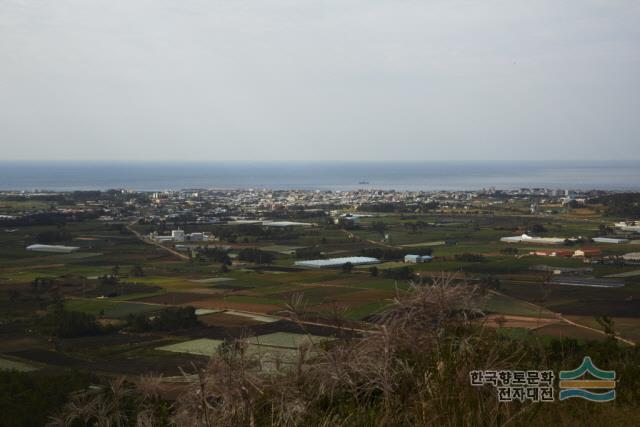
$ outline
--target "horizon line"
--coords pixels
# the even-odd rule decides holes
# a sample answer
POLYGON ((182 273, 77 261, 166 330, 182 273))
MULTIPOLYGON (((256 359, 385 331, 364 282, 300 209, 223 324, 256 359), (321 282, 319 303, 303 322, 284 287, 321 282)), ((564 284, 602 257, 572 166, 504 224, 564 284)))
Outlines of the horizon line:
POLYGON ((442 162, 551 162, 555 163, 564 162, 570 163, 583 162, 635 162, 640 161, 640 158, 619 158, 597 159, 570 159, 557 158, 553 159, 284 159, 280 160, 276 159, 166 159, 0 159, 0 163, 77 163, 81 162, 102 163, 146 163, 150 164, 155 163, 231 163, 327 163, 331 162, 338 163, 388 163, 392 162, 399 163, 442 162))

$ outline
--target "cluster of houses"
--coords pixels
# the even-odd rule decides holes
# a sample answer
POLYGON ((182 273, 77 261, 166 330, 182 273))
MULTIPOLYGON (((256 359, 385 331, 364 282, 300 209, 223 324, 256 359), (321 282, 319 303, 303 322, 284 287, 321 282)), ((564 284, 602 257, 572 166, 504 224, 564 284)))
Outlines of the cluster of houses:
POLYGON ((614 224, 615 227, 623 231, 627 231, 631 232, 640 233, 640 222, 636 221, 622 221, 624 222, 619 222, 614 224))
POLYGON ((149 239, 161 243, 181 242, 190 241, 206 241, 213 240, 213 238, 210 234, 201 232, 197 232, 186 234, 181 228, 176 230, 172 230, 171 235, 160 235, 156 232, 154 232, 149 235, 149 239))
POLYGON ((404 258, 404 262, 406 263, 410 263, 414 264, 423 263, 431 261, 434 257, 427 255, 420 255, 407 254, 404 258))
MULTIPOLYGON (((585 248, 575 249, 563 247, 555 249, 540 249, 530 250, 528 254, 534 256, 565 257, 584 258, 586 262, 621 262, 632 264, 640 263, 640 253, 635 252, 626 254, 621 256, 613 256, 603 257, 601 249, 597 248, 585 248)), ((574 238, 542 237, 536 237, 525 234, 515 236, 501 237, 500 241, 504 243, 519 243, 549 245, 559 245, 567 243, 584 243, 588 241, 595 243, 606 244, 626 244, 631 243, 631 239, 624 237, 595 237, 591 239, 582 237, 574 238)), ((640 222, 620 222, 613 224, 617 229, 628 232, 640 232, 640 222)))
POLYGON ((538 256, 566 257, 576 257, 587 258, 598 257, 602 255, 601 250, 596 248, 584 248, 575 250, 571 249, 541 249, 529 252, 529 255, 538 256))

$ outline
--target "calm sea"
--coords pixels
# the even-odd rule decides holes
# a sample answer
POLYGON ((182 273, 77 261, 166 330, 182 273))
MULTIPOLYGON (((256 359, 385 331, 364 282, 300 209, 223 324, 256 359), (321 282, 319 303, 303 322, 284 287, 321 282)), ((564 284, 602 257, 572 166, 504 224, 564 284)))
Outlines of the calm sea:
POLYGON ((487 161, 359 162, 230 162, 184 163, 157 162, 147 163, 125 162, 8 162, 0 162, 0 190, 88 190, 122 188, 149 191, 194 188, 236 189, 243 188, 344 190, 362 188, 409 190, 473 190, 489 187, 504 189, 539 187, 567 189, 640 190, 640 161, 573 162, 487 161))

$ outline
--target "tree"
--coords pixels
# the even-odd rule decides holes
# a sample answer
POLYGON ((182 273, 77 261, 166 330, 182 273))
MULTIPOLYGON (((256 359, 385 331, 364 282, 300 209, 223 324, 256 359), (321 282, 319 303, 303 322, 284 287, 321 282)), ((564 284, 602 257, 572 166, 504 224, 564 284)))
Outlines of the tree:
POLYGON ((252 262, 260 264, 269 264, 273 262, 275 258, 273 254, 269 252, 263 251, 257 248, 244 248, 239 251, 238 255, 238 259, 240 260, 252 262))
POLYGON ((353 269, 353 264, 350 262, 348 262, 342 265, 342 271, 345 273, 351 273, 351 272, 353 269))
POLYGON ((39 322, 41 331, 54 337, 61 338, 71 338, 75 337, 97 335, 103 333, 102 329, 93 315, 87 313, 72 311, 66 309, 62 300, 58 300, 50 307, 49 311, 39 322))
POLYGON ((543 233, 547 231, 547 229, 541 224, 534 224, 531 229, 532 233, 543 233))
POLYGON ((228 251, 222 248, 216 247, 211 248, 207 247, 197 249, 197 257, 199 261, 205 262, 209 260, 214 262, 218 262, 227 265, 231 265, 232 261, 228 254, 228 251))
POLYGON ((71 234, 62 228, 57 230, 50 230, 41 232, 36 235, 35 239, 37 243, 46 244, 64 242, 71 240, 71 234))
POLYGON ((465 253, 461 254, 456 254, 455 257, 456 261, 467 262, 483 262, 485 261, 485 257, 481 254, 465 253))
POLYGON ((493 289, 499 291, 500 289, 501 284, 500 280, 496 277, 489 275, 486 279, 486 284, 488 288, 493 289))
POLYGON ((507 247, 502 249, 501 248, 500 252, 505 254, 512 255, 517 255, 519 252, 518 248, 512 247, 507 247))
POLYGON ((606 316, 595 316, 594 318, 597 322, 603 329, 603 331, 610 339, 615 339, 616 333, 614 327, 614 321, 610 317, 606 316))
POLYGON ((131 276, 136 277, 143 277, 145 274, 141 265, 137 264, 136 264, 132 267, 131 272, 131 276))
POLYGON ((392 279, 397 280, 410 280, 414 279, 413 270, 407 266, 396 268, 383 269, 381 273, 383 277, 392 279))
POLYGON ((300 248, 295 250, 295 257, 299 259, 321 258, 322 254, 320 249, 316 247, 312 247, 310 248, 300 248))
POLYGON ((44 426, 51 421, 50 417, 60 410, 68 400, 70 393, 87 387, 91 384, 97 382, 97 378, 93 374, 83 373, 76 370, 54 371, 49 369, 35 376, 31 373, 8 370, 0 370, 0 413, 2 417, 0 425, 5 426, 44 426))
POLYGON ((373 230, 384 236, 385 233, 387 229, 387 224, 381 221, 374 221, 371 226, 372 230, 373 230))
POLYGON ((194 307, 189 306, 187 307, 173 307, 165 309, 161 311, 152 317, 144 313, 129 315, 127 319, 128 326, 132 330, 140 332, 151 331, 167 331, 184 329, 193 327, 200 324, 196 314, 194 307))

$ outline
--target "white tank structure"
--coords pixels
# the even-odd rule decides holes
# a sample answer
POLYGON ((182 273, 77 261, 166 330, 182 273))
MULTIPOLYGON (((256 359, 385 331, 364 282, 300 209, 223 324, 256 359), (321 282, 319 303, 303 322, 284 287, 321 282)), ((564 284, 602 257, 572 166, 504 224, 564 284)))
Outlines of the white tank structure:
POLYGON ((183 230, 179 229, 175 230, 172 230, 172 234, 171 235, 173 239, 173 241, 178 242, 183 242, 185 239, 185 234, 183 230))

